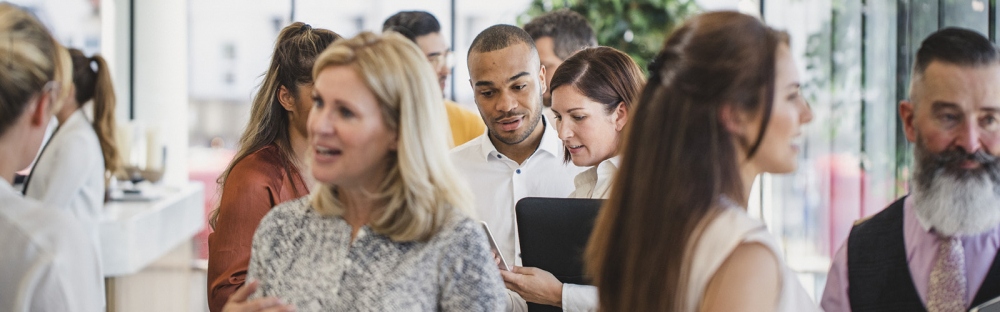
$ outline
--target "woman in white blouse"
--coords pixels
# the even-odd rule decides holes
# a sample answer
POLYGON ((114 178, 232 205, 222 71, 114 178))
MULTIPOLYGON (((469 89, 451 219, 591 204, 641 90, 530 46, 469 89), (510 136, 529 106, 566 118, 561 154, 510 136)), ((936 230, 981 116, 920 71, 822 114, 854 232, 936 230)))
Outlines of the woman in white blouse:
POLYGON ((115 98, 108 66, 101 56, 86 57, 80 50, 70 49, 69 54, 72 66, 72 82, 64 87, 69 95, 61 99, 62 106, 55 114, 59 124, 48 143, 44 146, 32 171, 25 183, 24 196, 41 201, 49 206, 66 210, 86 224, 96 233, 96 223, 101 217, 105 200, 106 174, 120 169, 115 139, 115 98), (91 66, 96 64, 96 72, 91 66))
POLYGON ((105 310, 103 280, 97 260, 97 252, 77 220, 65 212, 31 199, 27 199, 11 185, 15 172, 29 166, 37 153, 54 110, 58 109, 55 99, 66 74, 60 67, 57 55, 66 51, 56 43, 43 26, 28 13, 6 3, 0 3, 0 106, 0 251, 0 307, 0 311, 76 311, 93 312, 105 310))
MULTIPOLYGON (((621 51, 608 47, 596 47, 582 50, 572 55, 555 72, 551 83, 552 107, 559 136, 564 144, 566 161, 571 161, 578 167, 591 167, 575 177, 575 189, 569 197, 582 198, 606 199, 610 193, 611 183, 620 163, 618 156, 625 127, 629 119, 629 114, 645 83, 641 70, 631 57, 621 51)), ((597 311, 597 290, 594 286, 562 284, 552 275, 540 269, 515 267, 512 272, 501 272, 509 288, 519 293, 526 301, 562 307, 564 311, 597 311)))

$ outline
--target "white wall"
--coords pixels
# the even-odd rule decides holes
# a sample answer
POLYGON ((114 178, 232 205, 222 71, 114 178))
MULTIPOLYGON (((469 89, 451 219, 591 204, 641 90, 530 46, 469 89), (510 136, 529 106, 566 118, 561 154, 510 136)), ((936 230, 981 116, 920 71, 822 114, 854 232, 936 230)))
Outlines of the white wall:
POLYGON ((188 144, 187 128, 188 92, 188 1, 135 1, 134 16, 134 81, 135 119, 144 123, 149 128, 158 128, 162 141, 167 146, 166 173, 163 180, 168 184, 176 184, 187 180, 187 165, 186 161, 188 144))

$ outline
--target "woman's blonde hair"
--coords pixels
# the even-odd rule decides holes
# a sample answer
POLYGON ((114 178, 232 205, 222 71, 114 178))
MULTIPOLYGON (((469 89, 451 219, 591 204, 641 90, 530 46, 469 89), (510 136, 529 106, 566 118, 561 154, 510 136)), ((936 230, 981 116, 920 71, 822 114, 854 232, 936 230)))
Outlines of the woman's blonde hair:
MULTIPOLYGON (((390 170, 373 196, 387 203, 376 212, 370 225, 373 230, 396 241, 425 241, 431 238, 449 218, 457 214, 468 214, 472 196, 452 165, 448 154, 449 144, 446 113, 441 92, 430 64, 415 44, 401 35, 394 33, 380 35, 364 32, 353 38, 334 43, 317 58, 312 72, 315 80, 325 67, 347 66, 356 71, 370 91, 375 95, 386 127, 398 136, 398 151, 389 155, 390 170)), ((344 211, 343 204, 338 198, 336 185, 321 184, 313 193, 312 206, 322 215, 339 215, 344 211)))
POLYGON ((60 44, 56 43, 56 50, 57 56, 55 60, 56 67, 54 80, 58 82, 60 87, 55 100, 52 105, 52 111, 56 112, 60 110, 65 102, 72 94, 71 94, 73 82, 73 66, 71 57, 68 49, 60 44))
POLYGON ((0 3, 0 135, 4 134, 9 128, 24 112, 28 106, 28 102, 40 92, 44 90, 49 82, 55 79, 57 50, 57 45, 45 27, 29 14, 22 10, 8 3, 0 3))

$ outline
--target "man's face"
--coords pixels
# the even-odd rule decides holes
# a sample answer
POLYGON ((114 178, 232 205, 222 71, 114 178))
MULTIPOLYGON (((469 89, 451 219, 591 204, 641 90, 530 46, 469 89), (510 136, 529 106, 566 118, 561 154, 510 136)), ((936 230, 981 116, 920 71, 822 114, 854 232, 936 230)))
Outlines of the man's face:
POLYGON ((431 63, 432 66, 439 79, 439 84, 443 91, 445 88, 447 79, 450 74, 451 67, 448 59, 451 58, 449 48, 444 39, 440 33, 431 33, 416 38, 416 43, 431 63))
POLYGON ((901 102, 900 113, 908 140, 915 143, 914 152, 915 157, 913 183, 911 190, 915 198, 914 207, 917 213, 941 234, 948 236, 977 234, 996 227, 1000 222, 1000 182, 1000 101, 1000 66, 960 66, 933 61, 912 85, 911 102, 901 102))
POLYGON ((527 44, 519 43, 503 49, 489 52, 472 52, 469 57, 470 82, 475 94, 475 101, 491 135, 501 142, 510 145, 519 144, 530 136, 538 124, 541 117, 541 94, 546 91, 545 71, 540 65, 536 54, 527 44))
MULTIPOLYGON (((541 65, 546 68, 546 87, 548 88, 552 78, 558 67, 562 64, 564 60, 560 58, 555 54, 554 47, 554 41, 552 37, 546 36, 536 39, 535 43, 541 65)), ((551 92, 547 91, 543 93, 544 102, 545 107, 551 107, 551 92)))
MULTIPOLYGON (((900 112, 908 140, 915 143, 919 137, 929 153, 936 154, 955 150, 970 154, 981 151, 995 156, 1000 155, 1000 65, 974 67, 953 65, 940 62, 932 62, 913 85, 911 95, 912 103, 905 102, 900 105, 900 112)), ((972 161, 964 161, 958 167, 969 170, 979 168, 979 164, 972 161)))

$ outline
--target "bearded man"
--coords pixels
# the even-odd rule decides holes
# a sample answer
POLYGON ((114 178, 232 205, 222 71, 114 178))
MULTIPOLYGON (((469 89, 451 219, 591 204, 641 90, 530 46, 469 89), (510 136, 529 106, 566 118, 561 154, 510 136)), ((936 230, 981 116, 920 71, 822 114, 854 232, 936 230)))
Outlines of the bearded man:
POLYGON ((965 311, 1000 295, 1000 259, 996 258, 1000 239, 1000 102, 1000 52, 987 38, 971 30, 946 27, 925 39, 916 55, 908 101, 901 101, 899 111, 908 140, 914 143, 914 167, 910 193, 869 219, 856 222, 847 241, 835 256, 821 304, 825 311, 965 311))

